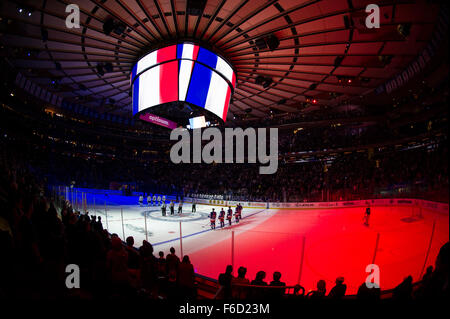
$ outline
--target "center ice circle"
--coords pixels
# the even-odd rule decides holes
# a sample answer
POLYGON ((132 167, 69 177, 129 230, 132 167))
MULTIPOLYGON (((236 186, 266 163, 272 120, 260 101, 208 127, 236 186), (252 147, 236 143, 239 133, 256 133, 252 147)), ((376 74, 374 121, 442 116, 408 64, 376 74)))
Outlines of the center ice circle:
POLYGON ((169 210, 166 212, 166 216, 162 216, 162 214, 161 210, 157 210, 159 211, 145 211, 141 214, 146 214, 149 218, 162 221, 178 222, 183 221, 194 221, 198 220, 207 219, 209 215, 206 213, 196 212, 192 213, 190 212, 186 212, 179 214, 175 211, 174 215, 170 215, 170 211, 169 210))

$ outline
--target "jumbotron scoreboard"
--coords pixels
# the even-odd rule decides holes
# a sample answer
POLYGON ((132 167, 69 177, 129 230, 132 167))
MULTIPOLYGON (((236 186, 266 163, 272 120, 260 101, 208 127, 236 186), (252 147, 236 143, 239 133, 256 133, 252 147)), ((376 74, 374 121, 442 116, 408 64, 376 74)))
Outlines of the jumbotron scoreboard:
POLYGON ((133 116, 149 113, 165 117, 171 120, 178 121, 180 120, 180 113, 176 116, 185 106, 187 113, 182 115, 186 120, 185 124, 189 123, 189 118, 204 116, 208 119, 218 119, 226 121, 230 100, 236 86, 236 75, 232 66, 223 58, 217 54, 196 44, 185 42, 171 45, 152 51, 141 58, 134 66, 131 74, 132 94, 133 116), (173 107, 178 105, 178 109, 173 107))

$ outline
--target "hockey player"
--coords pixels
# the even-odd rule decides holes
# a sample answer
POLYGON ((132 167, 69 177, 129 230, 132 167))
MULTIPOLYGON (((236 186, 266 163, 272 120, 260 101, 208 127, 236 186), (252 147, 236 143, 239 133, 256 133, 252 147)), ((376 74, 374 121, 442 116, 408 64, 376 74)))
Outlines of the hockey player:
POLYGON ((215 229, 216 219, 216 213, 214 207, 210 213, 210 217, 211 229, 215 229))
POLYGON ((155 194, 154 193, 153 198, 152 206, 155 206, 156 204, 156 200, 157 198, 155 194))
POLYGON ((166 216, 166 205, 164 202, 161 207, 162 212, 162 216, 166 216))
POLYGON ((150 193, 147 197, 147 206, 150 206, 151 204, 151 197, 150 193))
POLYGON ((163 194, 162 199, 163 204, 165 204, 166 198, 165 194, 164 196, 163 194))
POLYGON ((220 227, 223 228, 225 224, 224 222, 225 216, 225 212, 223 208, 224 207, 222 207, 219 213, 219 215, 220 227))
POLYGON ((139 201, 138 199, 140 207, 144 206, 143 205, 143 201, 144 199, 143 195, 140 195, 139 197, 139 201))
POLYGON ((180 202, 178 208, 178 214, 182 214, 182 210, 183 202, 180 202))
POLYGON ((364 219, 364 224, 365 226, 369 226, 369 220, 371 212, 370 207, 367 207, 365 212, 364 219))
POLYGON ((238 217, 240 221, 242 218, 242 210, 243 208, 239 202, 238 207, 238 217))
POLYGON ((170 214, 173 215, 174 215, 174 204, 172 200, 169 205, 170 210, 170 214))
POLYGON ((157 200, 158 205, 161 205, 161 197, 162 196, 158 195, 157 200))
POLYGON ((232 216, 233 214, 231 206, 230 205, 227 211, 227 219, 229 223, 229 226, 231 226, 232 222, 232 216))
POLYGON ((235 215, 234 213, 235 217, 235 222, 238 223, 239 223, 239 210, 238 205, 235 209, 235 215))
POLYGON ((192 213, 196 212, 196 203, 195 199, 193 199, 192 206, 192 213))

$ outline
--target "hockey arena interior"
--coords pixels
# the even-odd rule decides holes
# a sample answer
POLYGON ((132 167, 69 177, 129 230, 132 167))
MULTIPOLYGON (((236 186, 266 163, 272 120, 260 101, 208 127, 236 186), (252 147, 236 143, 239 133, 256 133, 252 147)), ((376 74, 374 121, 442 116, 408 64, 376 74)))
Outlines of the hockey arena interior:
POLYGON ((130 298, 145 300, 301 300, 307 303, 313 300, 424 300, 449 296, 448 80, 448 4, 439 1, 285 0, 126 0, 5 0, 0 3, 1 104, 0 113, 0 240, 3 253, 0 263, 0 298, 92 300, 130 298))

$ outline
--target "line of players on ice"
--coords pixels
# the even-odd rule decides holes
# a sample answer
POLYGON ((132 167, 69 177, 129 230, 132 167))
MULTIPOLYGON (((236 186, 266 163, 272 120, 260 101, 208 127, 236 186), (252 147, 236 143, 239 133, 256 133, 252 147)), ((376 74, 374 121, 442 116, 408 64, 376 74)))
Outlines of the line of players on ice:
MULTIPOLYGON (((219 212, 218 216, 214 208, 212 208, 212 210, 209 214, 211 230, 216 228, 216 218, 218 217, 219 223, 221 228, 225 227, 225 217, 227 220, 230 227, 232 223, 233 211, 230 205, 226 213, 223 206, 219 212)), ((236 207, 234 212, 235 222, 239 223, 240 219, 242 219, 242 207, 239 203, 236 207)))
MULTIPOLYGON (((164 194, 161 198, 160 194, 159 196, 153 195, 153 197, 149 195, 147 198, 147 206, 159 206, 161 207, 162 215, 166 216, 167 205, 166 204, 166 197, 164 194)), ((174 215, 175 205, 173 201, 170 201, 169 206, 171 216, 172 215, 174 215)), ((139 203, 140 207, 144 207, 144 198, 142 194, 139 198, 139 203)), ((183 203, 184 202, 180 201, 178 207, 178 214, 182 214, 182 209, 183 203)), ((193 212, 195 212, 195 203, 193 203, 192 213, 193 212)))
MULTIPOLYGON (((216 219, 218 219, 220 224, 221 228, 225 227, 225 218, 227 219, 229 226, 231 226, 233 217, 233 211, 230 205, 226 213, 223 207, 220 209, 218 217, 214 207, 209 214, 211 229, 216 229, 216 219)), ((167 208, 166 203, 166 199, 165 195, 159 196, 154 195, 153 197, 149 196, 147 198, 147 206, 161 206, 162 214, 164 216, 166 216, 166 210, 167 208)), ((234 214, 235 222, 239 223, 240 219, 242 219, 242 210, 243 208, 240 203, 236 206, 234 214)), ((170 213, 172 215, 174 215, 174 209, 175 205, 172 200, 169 205, 170 213)), ((178 206, 178 214, 182 213, 183 202, 181 201, 178 206)), ((143 205, 144 197, 141 195, 139 198, 139 204, 142 208, 143 205)), ((196 212, 196 204, 193 200, 192 207, 192 213, 196 212)))
MULTIPOLYGON (((159 206, 164 203, 166 202, 166 196, 164 195, 161 197, 162 196, 158 195, 159 196, 153 195, 153 198, 151 195, 147 196, 147 205, 150 206, 159 206)), ((138 201, 140 206, 142 207, 144 204, 144 196, 142 195, 140 195, 138 201)))

